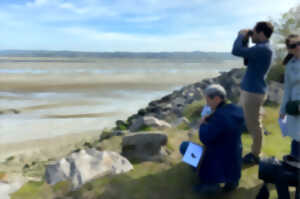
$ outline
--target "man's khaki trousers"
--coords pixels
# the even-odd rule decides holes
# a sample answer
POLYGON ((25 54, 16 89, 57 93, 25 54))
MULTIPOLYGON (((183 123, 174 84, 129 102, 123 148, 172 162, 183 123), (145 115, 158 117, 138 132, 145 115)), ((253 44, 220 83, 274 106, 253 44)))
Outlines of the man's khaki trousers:
POLYGON ((263 136, 262 115, 262 111, 263 113, 262 107, 266 98, 266 94, 261 94, 253 93, 242 90, 241 91, 240 100, 240 104, 242 107, 244 112, 244 116, 246 124, 248 131, 252 136, 253 140, 251 151, 254 155, 258 157, 260 154, 262 146, 263 140, 263 136))

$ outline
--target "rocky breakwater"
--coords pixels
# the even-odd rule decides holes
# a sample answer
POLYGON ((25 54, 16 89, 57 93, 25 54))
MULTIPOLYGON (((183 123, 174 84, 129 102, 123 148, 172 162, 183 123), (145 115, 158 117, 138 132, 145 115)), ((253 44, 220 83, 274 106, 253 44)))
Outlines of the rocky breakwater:
POLYGON ((165 96, 158 100, 155 100, 149 103, 147 107, 139 110, 137 113, 131 116, 125 121, 118 120, 116 123, 116 130, 128 129, 132 132, 136 132, 142 130, 146 127, 161 128, 175 126, 182 122, 187 123, 189 122, 184 117, 184 111, 186 107, 196 101, 199 101, 204 99, 203 91, 208 85, 213 84, 219 84, 223 85, 226 90, 228 94, 229 99, 234 102, 237 102, 240 94, 239 84, 244 74, 244 69, 234 69, 229 72, 223 72, 220 76, 213 78, 208 79, 204 79, 203 81, 188 85, 165 96), (152 122, 149 122, 149 118, 151 118, 152 122))
MULTIPOLYGON (((165 96, 158 100, 155 100, 149 103, 147 107, 141 109, 135 114, 129 117, 127 121, 117 120, 115 130, 120 130, 127 129, 132 132, 135 132, 143 130, 148 127, 159 128, 167 128, 171 126, 176 126, 182 122, 189 123, 184 116, 184 111, 187 107, 189 105, 196 101, 204 100, 204 96, 203 92, 206 87, 211 84, 220 84, 226 89, 229 100, 234 103, 238 102, 240 94, 240 83, 244 75, 245 71, 244 69, 233 69, 228 72, 223 72, 218 76, 214 78, 206 79, 196 83, 185 86, 180 89, 175 91, 170 94, 165 96), (152 122, 148 122, 150 117, 152 122)), ((283 93, 283 88, 282 84, 275 82, 269 82, 268 96, 267 101, 279 104, 281 100, 283 93)))

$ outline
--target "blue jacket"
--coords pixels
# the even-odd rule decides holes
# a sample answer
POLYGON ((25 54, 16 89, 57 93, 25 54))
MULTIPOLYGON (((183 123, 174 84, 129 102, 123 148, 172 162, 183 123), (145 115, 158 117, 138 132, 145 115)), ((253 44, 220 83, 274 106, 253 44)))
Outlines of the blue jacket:
POLYGON ((245 47, 242 44, 244 36, 240 34, 235 41, 232 50, 232 54, 238 56, 248 59, 248 64, 245 75, 241 83, 241 88, 246 91, 253 93, 264 94, 267 88, 265 80, 271 64, 272 55, 272 51, 270 47, 268 42, 259 43, 252 47, 251 48, 245 47))
POLYGON ((199 172, 200 178, 202 183, 218 183, 235 182, 239 181, 241 176, 242 154, 242 149, 241 136, 243 121, 243 112, 241 108, 235 105, 231 104, 220 104, 216 110, 213 114, 207 121, 207 122, 200 125, 199 132, 199 137, 201 141, 206 147, 206 151, 203 158, 199 172))

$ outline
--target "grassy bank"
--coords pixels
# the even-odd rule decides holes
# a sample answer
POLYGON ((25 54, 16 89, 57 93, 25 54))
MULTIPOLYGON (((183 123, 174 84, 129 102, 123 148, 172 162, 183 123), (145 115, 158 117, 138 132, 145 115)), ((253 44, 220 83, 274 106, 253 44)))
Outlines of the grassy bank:
MULTIPOLYGON (((86 184, 77 191, 71 191, 71 185, 67 182, 59 183, 52 187, 43 182, 29 182, 23 186, 20 190, 12 195, 12 199, 42 199, 53 198, 57 199, 61 198, 84 199, 148 199, 158 199, 162 198, 167 199, 195 199, 204 198, 194 193, 192 187, 196 180, 196 177, 186 164, 180 162, 181 157, 178 151, 178 147, 183 140, 189 140, 198 141, 197 133, 193 132, 193 136, 189 136, 191 130, 170 129, 165 132, 169 139, 168 148, 172 153, 165 162, 147 162, 134 164, 134 170, 127 173, 115 176, 109 176, 96 179, 86 184)), ((290 139, 282 137, 277 123, 278 113, 278 107, 274 106, 265 106, 264 126, 271 134, 264 137, 263 156, 275 156, 280 159, 284 154, 289 153, 289 147, 290 139)), ((243 168, 242 175, 239 188, 234 192, 215 196, 210 198, 229 199, 242 199, 240 198, 254 199, 263 182, 258 179, 258 166, 243 168)), ((107 149, 116 151, 120 151, 120 147, 121 137, 113 137, 115 138, 104 140, 101 144, 101 149, 107 149)), ((248 134, 243 134, 242 138, 243 142, 243 154, 250 152, 251 138, 248 134)), ((275 188, 271 186, 271 198, 276 199, 275 188)))

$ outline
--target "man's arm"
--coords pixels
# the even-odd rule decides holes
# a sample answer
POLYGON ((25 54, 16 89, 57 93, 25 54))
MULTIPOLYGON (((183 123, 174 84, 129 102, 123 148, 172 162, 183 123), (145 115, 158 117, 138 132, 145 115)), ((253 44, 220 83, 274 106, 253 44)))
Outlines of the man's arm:
POLYGON ((200 125, 199 132, 199 137, 202 143, 206 145, 207 145, 214 141, 224 130, 225 125, 224 122, 224 118, 220 118, 218 113, 218 115, 215 115, 211 118, 210 118, 209 122, 203 123, 200 125))
POLYGON ((235 41, 233 46, 232 53, 233 55, 245 58, 250 58, 255 56, 256 50, 254 47, 251 48, 243 46, 243 40, 245 36, 246 35, 240 34, 239 34, 235 41))

